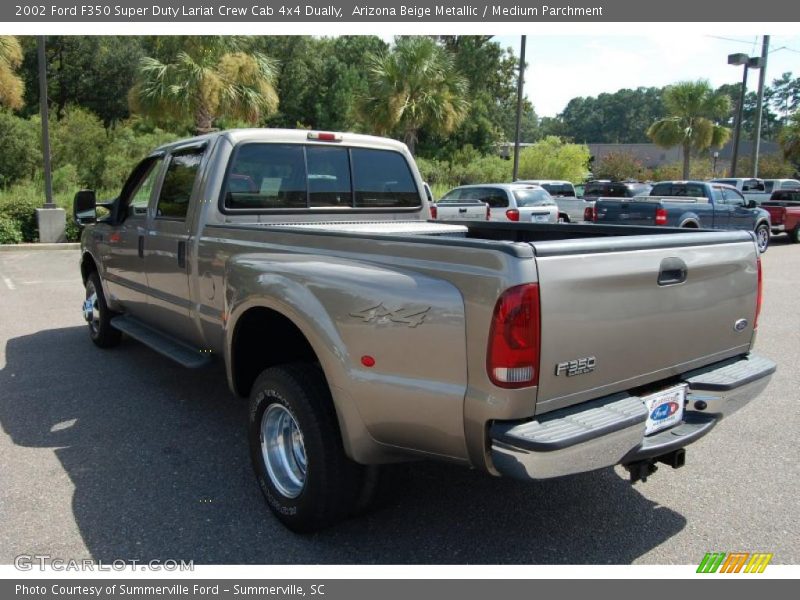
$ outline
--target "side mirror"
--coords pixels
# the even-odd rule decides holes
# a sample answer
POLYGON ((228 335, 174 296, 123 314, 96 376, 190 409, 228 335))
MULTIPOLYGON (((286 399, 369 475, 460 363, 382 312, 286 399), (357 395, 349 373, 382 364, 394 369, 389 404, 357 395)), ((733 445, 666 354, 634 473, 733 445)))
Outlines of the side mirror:
POLYGON ((96 222, 97 218, 96 203, 96 195, 94 190, 80 190, 75 194, 73 202, 73 216, 76 222, 82 226, 87 224, 96 222))
POLYGON ((755 200, 751 199, 747 201, 746 206, 748 208, 753 209, 751 208, 755 208, 758 206, 758 202, 755 200))

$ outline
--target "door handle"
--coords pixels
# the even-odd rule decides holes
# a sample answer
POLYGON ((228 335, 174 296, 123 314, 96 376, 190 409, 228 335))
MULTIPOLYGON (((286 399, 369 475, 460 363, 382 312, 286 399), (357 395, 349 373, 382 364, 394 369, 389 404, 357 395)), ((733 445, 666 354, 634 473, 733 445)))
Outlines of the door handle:
POLYGON ((185 269, 186 265, 186 241, 179 241, 178 244, 177 260, 179 267, 185 269))
POLYGON ((663 286, 683 283, 687 279, 688 269, 684 261, 676 257, 670 257, 662 260, 657 282, 659 286, 663 286))
POLYGON ((144 235, 139 235, 138 238, 138 254, 139 258, 143 258, 144 256, 144 235))

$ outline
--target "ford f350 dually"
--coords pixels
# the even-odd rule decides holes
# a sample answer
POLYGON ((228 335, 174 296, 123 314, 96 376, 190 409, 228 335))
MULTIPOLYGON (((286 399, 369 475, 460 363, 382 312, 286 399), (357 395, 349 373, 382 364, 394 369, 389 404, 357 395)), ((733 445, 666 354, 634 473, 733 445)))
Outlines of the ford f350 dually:
POLYGON ((433 458, 499 475, 537 480, 625 464, 634 481, 648 477, 658 462, 681 467, 685 448, 760 393, 776 365, 751 353, 761 301, 761 265, 752 231, 711 232, 590 225, 431 221, 422 180, 405 145, 391 140, 352 134, 281 130, 242 130, 218 132, 161 147, 140 162, 100 217, 93 191, 77 192, 74 213, 83 222, 81 271, 86 291, 83 312, 92 341, 101 348, 113 347, 124 333, 189 368, 223 360, 232 393, 250 400, 248 440, 256 476, 269 506, 280 521, 295 531, 317 530, 365 508, 378 464, 433 458))

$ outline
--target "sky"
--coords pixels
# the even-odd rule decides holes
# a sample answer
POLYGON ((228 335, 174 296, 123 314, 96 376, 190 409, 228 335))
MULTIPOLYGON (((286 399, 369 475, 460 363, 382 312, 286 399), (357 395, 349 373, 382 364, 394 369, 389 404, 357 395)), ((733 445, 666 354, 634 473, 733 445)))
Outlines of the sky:
MULTIPOLYGON (((634 35, 527 35, 526 47, 525 93, 532 102, 539 117, 557 115, 573 97, 596 96, 603 92, 612 93, 622 88, 659 87, 680 81, 706 78, 715 87, 728 83, 741 82, 743 68, 727 65, 727 54, 740 52, 754 56, 761 54, 761 36, 721 33, 720 37, 691 33, 678 36, 673 31, 662 34, 634 35)), ((788 70, 796 77, 800 76, 800 35, 772 35, 766 75, 767 84, 788 70)), ((511 47, 518 57, 520 36, 503 35, 493 38, 504 47, 511 47)), ((750 70, 748 77, 748 90, 757 90, 758 70, 750 70)))

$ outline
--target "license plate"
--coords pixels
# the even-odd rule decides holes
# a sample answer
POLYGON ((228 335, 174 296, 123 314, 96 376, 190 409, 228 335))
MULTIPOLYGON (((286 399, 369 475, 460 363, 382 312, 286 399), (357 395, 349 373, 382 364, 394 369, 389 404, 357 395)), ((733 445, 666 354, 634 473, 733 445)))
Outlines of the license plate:
POLYGON ((550 216, 546 214, 544 215, 533 215, 533 221, 536 222, 547 222, 549 217, 550 216))
POLYGON ((684 383, 663 391, 644 397, 643 400, 648 411, 646 423, 645 436, 672 426, 682 421, 687 387, 684 383))

